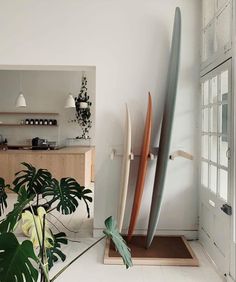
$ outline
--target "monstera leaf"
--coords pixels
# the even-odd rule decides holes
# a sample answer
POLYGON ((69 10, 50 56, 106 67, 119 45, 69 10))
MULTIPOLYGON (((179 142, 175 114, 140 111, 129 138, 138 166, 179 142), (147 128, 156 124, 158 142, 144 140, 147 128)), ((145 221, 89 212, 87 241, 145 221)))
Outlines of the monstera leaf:
POLYGON ((37 215, 33 215, 30 211, 26 210, 26 211, 22 213, 22 222, 23 222, 22 226, 22 230, 24 234, 28 237, 29 237, 32 242, 34 247, 37 247, 42 245, 43 236, 45 239, 44 242, 44 246, 47 248, 53 247, 51 246, 54 245, 49 243, 49 239, 53 240, 50 230, 47 224, 47 222, 45 223, 44 236, 43 233, 43 218, 46 213, 45 209, 43 207, 39 207, 37 210, 37 215))
MULTIPOLYGON (((78 197, 81 200, 83 200, 86 206, 88 218, 90 218, 90 212, 89 205, 88 201, 89 202, 91 203, 92 201, 92 197, 91 197, 87 195, 93 192, 90 189, 86 189, 84 186, 80 186, 80 189, 77 189, 80 191, 78 197)), ((77 184, 79 185, 78 182, 77 184)))
POLYGON ((20 244, 13 233, 5 233, 0 235, 0 282, 18 282, 23 281, 32 282, 37 281, 38 275, 38 271, 31 263, 30 259, 37 262, 38 260, 34 252, 32 242, 27 240, 20 244))
POLYGON ((20 188, 24 185, 26 188, 28 194, 30 195, 41 194, 42 192, 43 187, 44 187, 50 184, 51 180, 51 173, 45 169, 38 169, 38 170, 33 166, 30 164, 23 162, 22 165, 23 165, 27 168, 24 170, 22 170, 16 173, 16 177, 17 176, 13 182, 15 191, 18 192, 20 188))
POLYGON ((112 218, 114 217, 110 217, 105 220, 105 224, 106 228, 103 232, 108 238, 111 238, 117 250, 121 256, 126 267, 127 268, 131 267, 133 265, 132 262, 130 251, 130 250, 127 246, 125 241, 119 233, 116 225, 116 221, 112 218))
POLYGON ((59 232, 61 233, 53 234, 52 233, 53 240, 49 239, 49 243, 53 244, 52 245, 52 247, 46 250, 48 261, 49 271, 53 266, 55 261, 56 262, 57 262, 59 258, 63 261, 65 261, 66 257, 66 255, 60 250, 61 246, 61 244, 68 244, 68 240, 66 238, 66 234, 63 232, 59 232))
POLYGON ((32 199, 32 198, 33 197, 29 198, 28 197, 25 187, 21 187, 21 189, 19 190, 17 203, 14 205, 14 209, 10 212, 8 214, 4 220, 0 223, 0 233, 13 231, 16 227, 21 217, 21 215, 25 207, 32 199))
POLYGON ((4 213, 4 209, 7 208, 7 203, 6 198, 7 200, 7 195, 5 191, 5 188, 9 186, 4 184, 6 183, 5 182, 3 178, 0 178, 0 216, 4 213))
POLYGON ((85 193, 83 193, 83 189, 81 187, 76 181, 75 179, 71 178, 62 178, 59 183, 56 179, 53 178, 51 182, 50 186, 44 188, 43 195, 43 197, 49 196, 53 196, 53 199, 50 201, 56 202, 57 200, 57 210, 63 214, 70 214, 74 212, 78 206, 78 202, 82 197, 87 204, 88 197, 87 195, 89 192, 85 190, 85 193))

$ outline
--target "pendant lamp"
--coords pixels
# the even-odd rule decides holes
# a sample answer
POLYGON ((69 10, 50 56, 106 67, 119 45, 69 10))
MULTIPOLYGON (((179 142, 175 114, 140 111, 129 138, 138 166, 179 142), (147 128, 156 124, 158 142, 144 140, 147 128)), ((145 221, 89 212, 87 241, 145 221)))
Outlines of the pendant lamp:
POLYGON ((16 100, 16 107, 26 107, 26 101, 24 96, 22 92, 20 92, 16 100))
POLYGON ((75 108, 75 101, 71 93, 70 92, 66 100, 65 107, 66 108, 75 108))

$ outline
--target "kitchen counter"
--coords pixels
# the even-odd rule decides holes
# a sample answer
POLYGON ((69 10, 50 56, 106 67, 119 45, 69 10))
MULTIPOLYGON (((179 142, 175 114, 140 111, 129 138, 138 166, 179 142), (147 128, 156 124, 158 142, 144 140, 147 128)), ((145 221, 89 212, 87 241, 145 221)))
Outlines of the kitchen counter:
POLYGON ((37 168, 41 168, 46 169, 52 173, 53 177, 60 179, 64 177, 72 177, 76 179, 80 185, 85 186, 89 186, 91 182, 92 166, 92 158, 93 148, 89 147, 82 147, 77 146, 73 147, 67 147, 55 150, 37 150, 25 149, 13 150, 9 149, 0 151, 0 177, 4 178, 7 184, 11 184, 15 177, 15 173, 25 168, 20 164, 23 162, 29 163, 37 168))
POLYGON ((1 153, 18 154, 57 154, 84 154, 88 152, 93 148, 89 147, 84 147, 74 146, 72 147, 63 147, 58 149, 52 150, 36 150, 28 149, 27 147, 24 149, 14 149, 0 150, 0 155, 1 153))

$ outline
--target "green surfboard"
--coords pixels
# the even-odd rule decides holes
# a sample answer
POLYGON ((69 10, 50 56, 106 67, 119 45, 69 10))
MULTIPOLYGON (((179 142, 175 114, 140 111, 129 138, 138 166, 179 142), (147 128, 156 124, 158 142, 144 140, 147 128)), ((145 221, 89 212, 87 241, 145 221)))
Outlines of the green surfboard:
POLYGON ((151 207, 147 234, 146 245, 147 249, 151 244, 156 231, 159 219, 161 208, 163 193, 165 182, 166 173, 169 157, 169 153, 171 138, 172 127, 174 115, 176 97, 177 89, 179 66, 180 54, 181 30, 181 12, 178 6, 175 11, 175 15, 173 32, 172 37, 171 51, 168 72, 167 85, 167 89, 164 108, 162 124, 158 156, 155 175, 151 207))

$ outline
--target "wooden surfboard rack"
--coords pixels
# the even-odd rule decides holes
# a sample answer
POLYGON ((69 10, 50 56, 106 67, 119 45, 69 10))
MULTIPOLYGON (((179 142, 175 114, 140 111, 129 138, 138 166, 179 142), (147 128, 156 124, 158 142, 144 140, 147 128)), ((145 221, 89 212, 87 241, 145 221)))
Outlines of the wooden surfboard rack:
POLYGON ((170 158, 172 160, 173 160, 178 157, 181 157, 186 159, 193 160, 193 155, 191 155, 191 154, 181 150, 178 150, 174 152, 170 155, 169 159, 170 158))
MULTIPOLYGON (((189 160, 193 160, 194 159, 193 155, 189 153, 182 150, 178 150, 173 152, 172 152, 169 157, 170 160, 174 160, 179 157, 184 158, 189 160)), ((154 160, 157 158, 158 154, 158 148, 156 147, 154 147, 149 154, 149 158, 150 160, 154 160)), ((110 159, 113 160, 117 157, 121 157, 124 155, 117 153, 116 149, 112 149, 111 153, 110 154, 110 159)), ((137 154, 134 154, 133 151, 130 155, 130 160, 135 160, 133 159, 138 158, 141 156, 137 154)))
MULTIPOLYGON (((146 236, 142 235, 134 235, 132 238, 131 243, 127 243, 131 250, 132 261, 134 265, 151 265, 174 266, 199 266, 199 262, 196 256, 184 236, 155 236, 151 245, 147 250, 145 247, 146 236)), ((104 264, 113 265, 122 265, 123 263, 122 259, 118 253, 115 249, 114 245, 109 238, 108 240, 107 238, 104 256, 104 264)), ((123 239, 126 239, 125 235, 123 239)))

